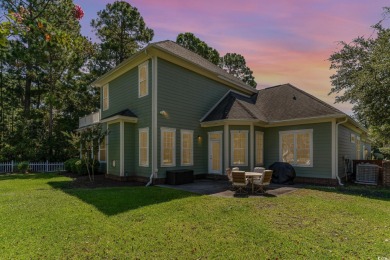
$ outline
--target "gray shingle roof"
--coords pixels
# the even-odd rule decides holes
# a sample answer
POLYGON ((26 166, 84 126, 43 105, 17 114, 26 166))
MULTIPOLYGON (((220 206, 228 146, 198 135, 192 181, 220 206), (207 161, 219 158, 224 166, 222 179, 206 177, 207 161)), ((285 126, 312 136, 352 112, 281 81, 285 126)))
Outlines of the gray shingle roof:
POLYGON ((229 93, 209 114, 202 122, 227 119, 256 119, 265 122, 273 122, 287 120, 332 116, 340 115, 344 113, 313 96, 289 84, 285 84, 268 88, 261 90, 256 94, 249 98, 236 93, 229 93))
POLYGON ((107 116, 103 118, 102 119, 102 120, 105 119, 116 116, 120 116, 131 117, 137 118, 137 117, 130 109, 127 109, 120 111, 111 115, 107 116))

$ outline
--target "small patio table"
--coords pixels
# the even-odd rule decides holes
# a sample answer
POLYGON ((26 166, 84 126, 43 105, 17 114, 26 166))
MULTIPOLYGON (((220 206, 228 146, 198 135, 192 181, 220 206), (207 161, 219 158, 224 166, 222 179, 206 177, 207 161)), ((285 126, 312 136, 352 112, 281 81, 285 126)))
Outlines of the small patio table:
POLYGON ((253 172, 245 172, 245 177, 250 178, 251 183, 252 187, 252 193, 254 193, 254 183, 253 181, 255 177, 259 177, 259 178, 261 177, 263 173, 253 172))

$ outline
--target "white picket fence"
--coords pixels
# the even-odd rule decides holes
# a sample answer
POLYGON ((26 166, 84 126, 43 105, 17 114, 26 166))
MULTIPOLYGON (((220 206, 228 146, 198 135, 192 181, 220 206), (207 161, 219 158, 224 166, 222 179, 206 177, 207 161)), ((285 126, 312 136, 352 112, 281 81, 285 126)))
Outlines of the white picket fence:
MULTIPOLYGON (((51 162, 45 161, 47 162, 29 162, 29 171, 32 172, 52 172, 65 171, 64 164, 63 162, 51 162)), ((8 173, 17 172, 18 170, 17 168, 18 162, 12 161, 10 162, 0 162, 0 173, 8 173)))

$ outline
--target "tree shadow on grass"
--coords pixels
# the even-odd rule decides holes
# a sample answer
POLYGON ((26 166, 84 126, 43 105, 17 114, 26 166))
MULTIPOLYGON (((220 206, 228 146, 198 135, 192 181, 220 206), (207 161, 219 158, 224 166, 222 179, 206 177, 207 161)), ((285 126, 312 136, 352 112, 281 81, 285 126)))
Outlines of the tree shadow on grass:
POLYGON ((355 185, 347 185, 349 186, 337 187, 333 187, 311 186, 305 186, 306 189, 318 190, 320 191, 331 192, 341 194, 351 195, 361 197, 386 201, 390 201, 390 188, 379 187, 375 186, 355 185))
POLYGON ((125 187, 96 188, 92 189, 76 188, 69 188, 69 181, 62 181, 60 182, 49 182, 48 184, 54 188, 59 189, 65 193, 79 199, 88 204, 93 206, 107 216, 111 216, 143 207, 185 198, 199 195, 193 193, 182 191, 166 188, 152 186, 152 187, 139 186, 125 187))

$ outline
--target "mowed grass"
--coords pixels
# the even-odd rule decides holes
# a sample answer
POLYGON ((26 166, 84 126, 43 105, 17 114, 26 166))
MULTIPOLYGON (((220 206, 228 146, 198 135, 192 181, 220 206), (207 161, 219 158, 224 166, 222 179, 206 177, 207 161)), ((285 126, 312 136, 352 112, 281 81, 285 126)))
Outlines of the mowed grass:
POLYGON ((210 196, 203 196, 175 190, 156 187, 126 187, 91 189, 68 189, 69 178, 53 174, 20 175, 0 176, 0 259, 99 259, 103 258, 114 259, 274 259, 313 259, 344 258, 383 259, 390 258, 390 190, 381 190, 381 196, 362 196, 357 192, 350 194, 341 193, 334 189, 302 189, 288 195, 277 197, 247 198, 222 198, 210 196))

